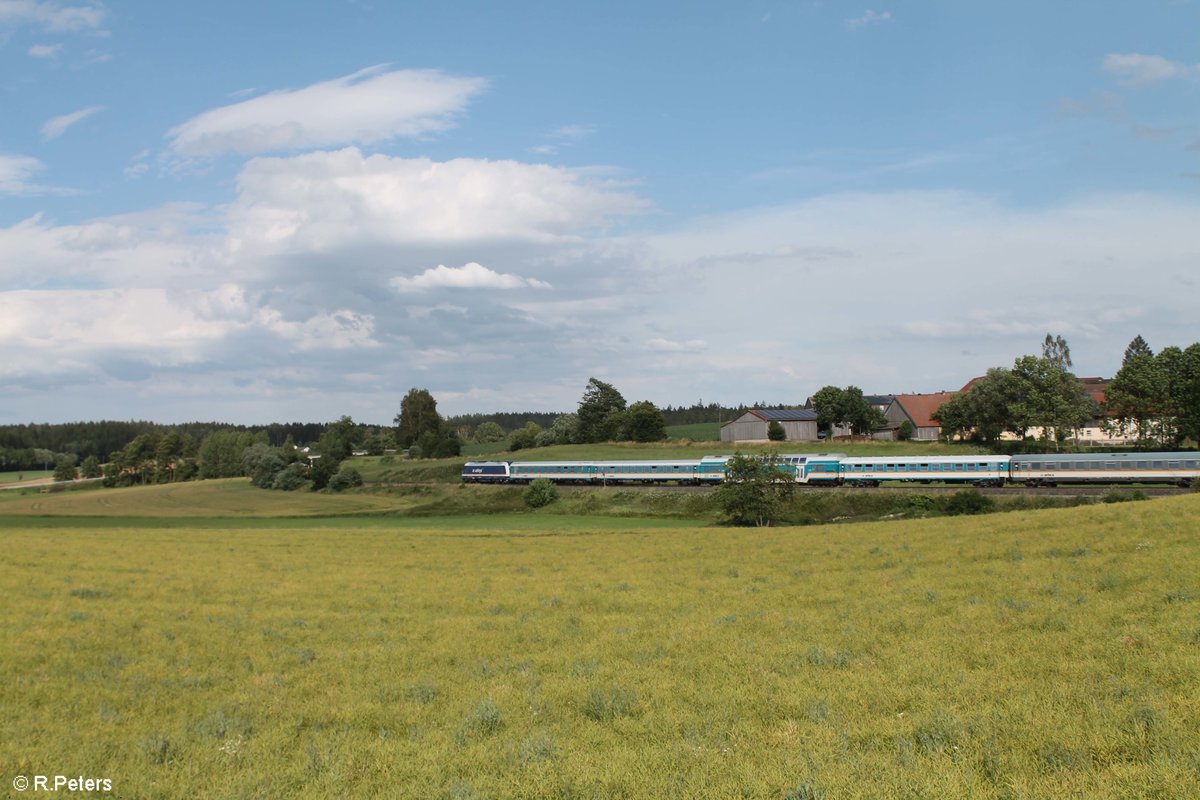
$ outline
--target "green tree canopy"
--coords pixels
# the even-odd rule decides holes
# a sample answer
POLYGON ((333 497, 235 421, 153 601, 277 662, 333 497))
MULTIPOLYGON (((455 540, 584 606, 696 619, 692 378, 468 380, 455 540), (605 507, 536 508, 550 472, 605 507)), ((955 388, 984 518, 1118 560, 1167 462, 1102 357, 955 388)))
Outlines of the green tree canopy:
POLYGON ((504 431, 499 424, 493 421, 487 421, 480 423, 474 432, 473 438, 476 443, 488 443, 502 441, 505 437, 504 431))
POLYGON ((818 390, 811 398, 811 403, 818 417, 818 428, 832 435, 833 427, 843 421, 843 412, 846 406, 844 399, 844 390, 835 386, 827 385, 818 390))
POLYGON ((591 377, 586 387, 580 402, 577 414, 579 421, 578 439, 584 443, 611 441, 618 439, 625 421, 626 400, 613 385, 591 377))
POLYGON ((412 388, 402 400, 400 412, 394 420, 397 426, 395 438, 398 447, 405 449, 411 447, 427 432, 440 433, 443 422, 437 411, 436 401, 428 390, 412 388))
POLYGON ((77 477, 77 472, 73 456, 64 455, 60 455, 56 462, 53 474, 53 480, 57 482, 62 481, 74 481, 77 477))
POLYGON ((736 525, 767 526, 778 518, 794 492, 795 484, 794 479, 779 467, 779 457, 774 454, 766 457, 736 453, 727 464, 725 481, 719 486, 714 494, 717 502, 730 523, 736 525))
POLYGON ((636 442, 653 442, 665 440, 667 435, 664 417, 661 411, 650 401, 639 401, 630 405, 626 412, 626 431, 629 439, 636 442))

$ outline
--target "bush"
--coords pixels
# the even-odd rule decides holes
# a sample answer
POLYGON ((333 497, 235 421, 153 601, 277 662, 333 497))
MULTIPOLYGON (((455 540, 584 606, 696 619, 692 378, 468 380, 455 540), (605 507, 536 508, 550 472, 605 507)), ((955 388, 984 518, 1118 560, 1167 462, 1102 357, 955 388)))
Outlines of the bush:
POLYGON ((1148 499, 1147 495, 1141 490, 1125 491, 1115 489, 1111 489, 1104 494, 1102 501, 1105 503, 1115 503, 1135 501, 1139 501, 1148 499))
POLYGON ((993 509, 994 501, 990 498, 985 496, 975 488, 954 493, 946 504, 946 514, 951 515, 971 515, 987 513, 993 509))
POLYGON ((768 439, 771 441, 786 441, 786 432, 782 425, 776 420, 772 420, 768 425, 767 431, 768 439))
POLYGON ((332 491, 339 492, 351 488, 363 486, 363 479, 358 470, 352 467, 343 467, 329 480, 328 486, 332 491))
POLYGON ((523 491, 523 500, 526 506, 532 509, 542 508, 556 502, 558 498, 558 487, 551 481, 547 479, 536 479, 523 491))
POLYGON ((897 439, 903 441, 911 440, 915 432, 914 427, 910 421, 904 419, 897 429, 897 439))
POLYGON ((271 486, 273 490, 292 491, 304 487, 308 482, 305 476, 306 468, 303 463, 293 463, 277 473, 271 486))

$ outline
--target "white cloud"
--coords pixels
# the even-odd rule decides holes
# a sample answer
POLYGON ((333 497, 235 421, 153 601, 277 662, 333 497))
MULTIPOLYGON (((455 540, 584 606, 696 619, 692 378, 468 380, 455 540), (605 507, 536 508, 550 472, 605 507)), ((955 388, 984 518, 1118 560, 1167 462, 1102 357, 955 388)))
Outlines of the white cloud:
POLYGON ((1122 83, 1132 86, 1144 86, 1175 78, 1196 77, 1200 76, 1200 65, 1188 65, 1181 62, 1171 61, 1159 55, 1129 54, 1107 54, 1102 63, 1102 69, 1119 77, 1122 83))
POLYGON ((35 188, 27 181, 31 176, 43 168, 42 163, 34 157, 4 155, 0 154, 0 195, 20 195, 30 193, 35 188))
POLYGON ((104 106, 91 106, 71 113, 52 118, 43 124, 40 130, 44 140, 52 140, 58 138, 69 128, 84 119, 102 110, 104 106))
POLYGON ((580 124, 572 124, 558 127, 551 134, 554 138, 563 139, 580 139, 588 137, 594 134, 596 129, 594 125, 580 124))
POLYGON ((401 137, 417 137, 447 129, 469 100, 488 85, 484 78, 451 76, 435 70, 387 70, 381 65, 336 79, 293 90, 281 90, 205 112, 168 131, 172 149, 185 156, 213 156, 228 152, 247 154, 338 146, 351 143, 371 144, 401 137))
POLYGON ((35 58, 55 58, 62 52, 63 44, 54 44, 52 45, 34 45, 29 48, 28 55, 35 58))
POLYGON ((546 242, 577 238, 583 233, 645 209, 648 204, 620 187, 583 171, 509 161, 458 159, 445 162, 363 154, 353 147, 338 151, 311 153, 288 158, 259 158, 249 161, 238 178, 239 198, 229 209, 232 246, 273 251, 301 249, 323 251, 339 244, 517 240, 546 242))
POLYGON ((461 267, 451 268, 442 265, 429 269, 418 275, 411 277, 394 277, 389 284, 398 292, 416 292, 437 288, 474 289, 508 289, 529 288, 546 289, 551 288, 549 284, 539 280, 494 271, 476 262, 470 262, 461 267))
POLYGON ((74 32, 99 29, 107 13, 100 4, 91 4, 78 6, 64 6, 58 3, 45 0, 0 0, 0 25, 31 25, 53 32, 74 32))
POLYGON ((892 14, 888 11, 877 12, 868 8, 861 16, 845 20, 847 27, 851 30, 857 30, 867 26, 879 24, 894 21, 892 14))

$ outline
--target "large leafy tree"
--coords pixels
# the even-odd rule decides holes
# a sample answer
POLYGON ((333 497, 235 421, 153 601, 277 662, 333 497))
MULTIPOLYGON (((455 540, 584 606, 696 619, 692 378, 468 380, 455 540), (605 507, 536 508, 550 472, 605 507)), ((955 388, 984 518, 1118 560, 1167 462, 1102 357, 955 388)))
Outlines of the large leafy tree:
POLYGON ((855 386, 848 386, 841 394, 839 419, 851 428, 852 433, 859 435, 869 434, 872 430, 882 427, 886 424, 886 419, 882 413, 872 406, 865 398, 861 389, 855 386))
POLYGON ((1027 430, 1026 423, 1018 421, 1015 411, 1023 401, 1029 387, 1022 378, 1011 370, 1003 368, 992 368, 966 393, 958 395, 942 405, 934 414, 947 435, 958 435, 992 445, 1007 431, 1023 437, 1027 430))
POLYGON ((481 423, 475 430, 473 436, 475 442, 480 443, 488 443, 502 441, 505 437, 504 431, 498 423, 489 420, 481 423))
POLYGON ((437 411, 436 401, 428 390, 412 388, 402 400, 400 412, 394 420, 397 426, 396 435, 397 446, 405 449, 411 447, 427 433, 440 434, 443 422, 437 411))
POLYGON ((819 390, 811 397, 811 404, 818 417, 818 428, 831 435, 834 426, 844 421, 842 415, 846 406, 844 398, 845 393, 843 389, 828 384, 819 390))
POLYGON ((629 406, 626 419, 628 438, 636 442, 650 442, 661 441, 667 438, 665 422, 662 412, 650 401, 639 401, 629 406))
POLYGON ((731 458, 726 468, 726 478, 715 493, 715 498, 729 522, 735 525, 767 526, 779 517, 794 492, 795 484, 793 479, 779 467, 778 456, 773 454, 765 458, 755 455, 744 455, 739 453, 731 458))
POLYGON ((1121 367, 1106 390, 1105 405, 1109 429, 1122 435, 1134 435, 1139 448, 1149 447, 1158 437, 1156 422, 1163 414, 1167 399, 1167 377, 1163 370, 1164 362, 1156 358, 1140 334, 1127 346, 1121 367))
POLYGON ((1022 356, 1014 362, 1013 372, 1023 384, 1024 395, 1014 408, 1015 421, 1018 426, 1041 428, 1043 442, 1054 444, 1056 449, 1075 430, 1085 424, 1092 414, 1092 403, 1075 375, 1068 371, 1059 358, 1049 357, 1022 356))
POLYGON ((591 377, 585 389, 577 413, 579 422, 578 435, 580 441, 586 443, 609 441, 617 439, 626 420, 625 416, 626 402, 623 396, 613 385, 591 377))
POLYGON ((1178 410, 1178 434, 1181 439, 1189 439, 1193 442, 1200 443, 1200 343, 1194 343, 1182 351, 1181 357, 1178 362, 1178 371, 1171 383, 1175 406, 1178 410))

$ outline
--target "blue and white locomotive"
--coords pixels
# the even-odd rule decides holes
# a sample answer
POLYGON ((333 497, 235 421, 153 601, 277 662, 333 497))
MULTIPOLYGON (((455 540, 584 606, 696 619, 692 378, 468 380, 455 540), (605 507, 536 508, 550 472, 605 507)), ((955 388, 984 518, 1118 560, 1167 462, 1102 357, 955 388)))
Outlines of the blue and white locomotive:
MULTIPOLYGON (((777 466, 790 480, 807 485, 871 487, 887 483, 947 483, 987 487, 1015 483, 1033 487, 1042 486, 1131 483, 1189 485, 1200 477, 1200 452, 1176 452, 1168 453, 1114 453, 1001 456, 997 455, 849 457, 842 454, 785 454, 777 457, 777 466)), ((723 483, 731 456, 724 455, 690 459, 583 461, 496 461, 466 462, 461 473, 465 483, 528 483, 536 479, 584 485, 656 484, 673 483, 695 485, 723 483)))

